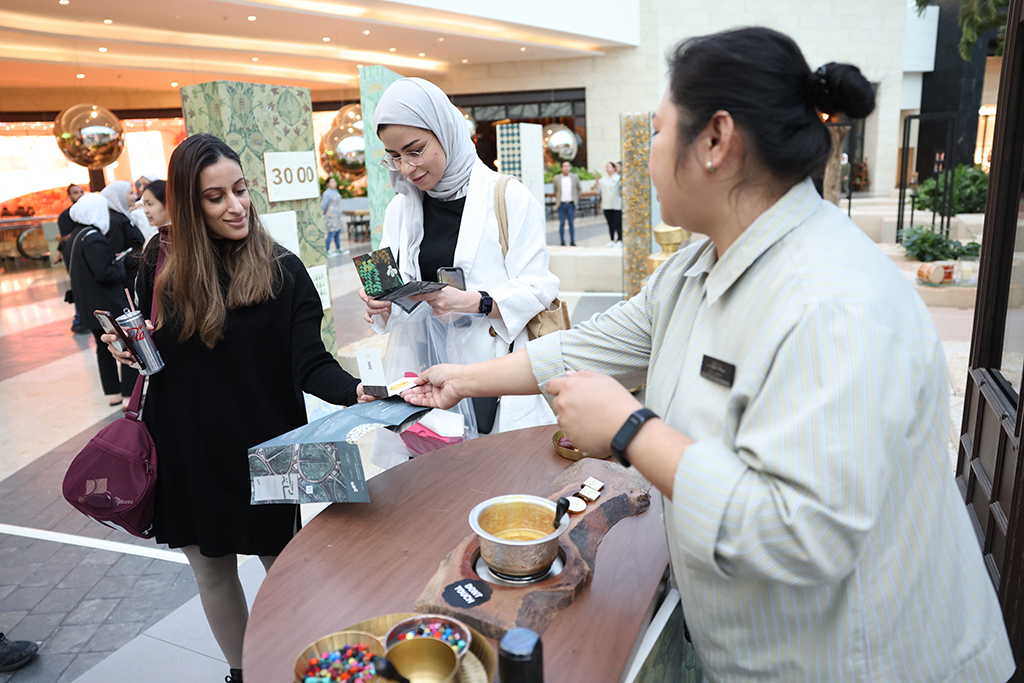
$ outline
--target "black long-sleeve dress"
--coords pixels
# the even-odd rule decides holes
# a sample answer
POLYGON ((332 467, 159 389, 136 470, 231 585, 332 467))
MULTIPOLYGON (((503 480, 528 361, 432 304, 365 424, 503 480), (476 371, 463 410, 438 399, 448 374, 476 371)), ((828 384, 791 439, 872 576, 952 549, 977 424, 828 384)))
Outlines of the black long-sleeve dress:
MULTIPOLYGON (((180 324, 173 319, 152 335, 166 366, 151 377, 143 417, 156 444, 158 460, 154 523, 156 539, 173 547, 198 545, 203 555, 217 557, 232 553, 276 556, 291 538, 296 527, 298 506, 285 504, 251 505, 247 449, 306 423, 302 390, 335 404, 355 404, 358 380, 342 369, 323 345, 319 330, 323 313, 318 293, 299 258, 277 246, 284 277, 275 297, 263 303, 228 311, 223 339, 211 350, 196 336, 179 343, 180 324)), ((158 241, 154 238, 146 248, 137 284, 140 307, 147 319, 152 319, 151 300, 158 241)))

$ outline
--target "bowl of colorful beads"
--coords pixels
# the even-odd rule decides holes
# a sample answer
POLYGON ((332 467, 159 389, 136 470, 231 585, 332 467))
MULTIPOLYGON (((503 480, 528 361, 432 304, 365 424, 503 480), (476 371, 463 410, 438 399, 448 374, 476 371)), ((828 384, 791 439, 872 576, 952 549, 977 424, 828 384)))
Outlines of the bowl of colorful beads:
POLYGON ((460 660, 472 643, 472 635, 466 625, 459 621, 450 617, 434 614, 425 614, 405 619, 394 625, 387 633, 384 640, 385 649, 389 650, 396 644, 405 640, 428 637, 443 641, 449 645, 460 660))
POLYGON ((343 631, 323 637, 305 648, 296 661, 294 669, 294 683, 324 683, 342 681, 350 683, 368 683, 374 679, 375 671, 372 661, 373 655, 384 656, 385 648, 378 639, 367 633, 356 631, 343 631))

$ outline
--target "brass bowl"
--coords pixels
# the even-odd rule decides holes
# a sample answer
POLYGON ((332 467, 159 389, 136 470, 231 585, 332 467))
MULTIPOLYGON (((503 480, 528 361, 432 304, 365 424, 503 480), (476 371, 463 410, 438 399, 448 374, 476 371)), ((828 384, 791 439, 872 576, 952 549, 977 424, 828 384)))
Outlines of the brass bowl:
POLYGON ((569 527, 569 517, 566 513, 559 522, 558 528, 554 527, 556 504, 544 498, 530 495, 507 495, 488 499, 479 504, 471 511, 469 519, 471 528, 477 533, 480 543, 480 554, 489 568, 493 571, 506 576, 525 577, 543 573, 549 569, 558 553, 558 539, 569 527))
POLYGON ((437 614, 424 614, 404 619, 390 628, 384 638, 383 642, 386 650, 400 642, 399 637, 402 633, 437 621, 444 628, 451 628, 457 639, 465 642, 465 647, 461 650, 456 652, 457 656, 461 661, 463 656, 471 647, 473 638, 469 628, 461 622, 453 618, 437 614))
POLYGON ((577 461, 584 458, 607 459, 611 454, 601 455, 596 455, 585 453, 577 449, 569 449, 558 445, 558 441, 565 436, 563 429, 558 431, 553 435, 552 440, 556 453, 562 457, 571 460, 577 461))
POLYGON ((383 656, 385 649, 380 640, 368 633, 354 630, 345 630, 323 637, 312 643, 304 649, 297 659, 294 668, 294 683, 303 683, 306 677, 306 673, 310 658, 319 658, 322 653, 329 653, 342 648, 348 645, 367 644, 369 651, 373 654, 383 656))
MULTIPOLYGON (((459 660, 454 651, 447 643, 433 638, 415 638, 398 642, 387 650, 387 658, 399 673, 408 679, 410 683, 449 683, 455 679, 459 668, 459 660)), ((382 680, 379 675, 375 680, 382 680)))

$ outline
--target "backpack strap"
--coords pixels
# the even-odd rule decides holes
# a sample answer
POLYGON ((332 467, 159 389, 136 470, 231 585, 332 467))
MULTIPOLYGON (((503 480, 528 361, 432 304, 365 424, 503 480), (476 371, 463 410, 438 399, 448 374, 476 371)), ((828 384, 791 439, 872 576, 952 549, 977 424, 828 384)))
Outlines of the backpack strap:
POLYGON ((503 258, 507 256, 508 246, 508 225, 507 208, 505 198, 507 184, 513 178, 508 175, 499 174, 498 180, 496 181, 494 195, 494 209, 499 228, 499 240, 502 250, 503 258))

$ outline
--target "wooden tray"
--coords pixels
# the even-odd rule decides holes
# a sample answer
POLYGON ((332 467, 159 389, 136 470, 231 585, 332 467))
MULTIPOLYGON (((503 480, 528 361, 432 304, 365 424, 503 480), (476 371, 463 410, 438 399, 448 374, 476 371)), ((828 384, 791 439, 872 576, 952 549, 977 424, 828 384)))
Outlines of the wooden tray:
POLYGON ((644 513, 650 506, 650 484, 634 469, 626 469, 614 462, 591 458, 584 458, 566 469, 542 496, 551 500, 577 493, 583 481, 590 477, 598 478, 605 486, 596 502, 588 504, 584 512, 571 516, 569 528, 558 541, 564 557, 564 568, 560 574, 533 584, 512 587, 490 583, 491 594, 487 600, 471 606, 454 606, 447 601, 445 594, 449 587, 465 580, 480 580, 474 568, 479 551, 479 539, 476 534, 469 535, 447 555, 414 604, 416 611, 451 616, 497 640, 513 627, 527 627, 542 635, 562 610, 569 606, 592 579, 598 548, 608 530, 623 518, 644 513))
MULTIPOLYGON (((496 654, 483 634, 467 624, 472 636, 472 640, 469 651, 463 655, 459 678, 460 683, 493 683, 496 670, 496 654)), ((421 615, 417 613, 405 613, 381 616, 355 624, 343 630, 350 631, 363 631, 377 638, 383 643, 386 633, 396 624, 404 619, 421 615)))

